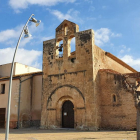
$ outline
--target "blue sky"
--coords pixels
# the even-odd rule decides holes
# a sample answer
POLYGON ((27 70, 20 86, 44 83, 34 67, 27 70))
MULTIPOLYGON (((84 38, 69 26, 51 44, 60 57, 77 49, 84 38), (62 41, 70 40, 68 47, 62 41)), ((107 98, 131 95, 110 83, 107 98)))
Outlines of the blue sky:
MULTIPOLYGON (((24 25, 32 13, 35 14, 35 18, 42 20, 41 24, 37 27, 33 24, 30 23, 28 26, 29 30, 33 37, 26 39, 22 38, 16 58, 16 62, 19 62, 28 65, 36 67, 42 69, 42 57, 43 41, 54 38, 55 36, 55 30, 60 23, 65 19, 72 21, 79 25, 79 30, 93 29, 95 33, 95 44, 100 47, 104 50, 113 54, 118 57, 137 70, 140 71, 140 8, 140 0, 77 0, 16 0, 0 0, 0 50, 0 64, 11 63, 12 58, 15 47, 22 29, 24 25)), ((74 43, 74 41, 71 42, 74 43)))

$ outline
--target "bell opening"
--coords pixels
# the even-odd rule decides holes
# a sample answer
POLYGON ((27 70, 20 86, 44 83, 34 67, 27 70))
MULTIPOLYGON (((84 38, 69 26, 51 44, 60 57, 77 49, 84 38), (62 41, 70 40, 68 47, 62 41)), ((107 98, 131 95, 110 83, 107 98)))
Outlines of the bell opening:
POLYGON ((59 43, 58 52, 59 50, 59 58, 62 58, 63 56, 63 41, 62 39, 59 43))

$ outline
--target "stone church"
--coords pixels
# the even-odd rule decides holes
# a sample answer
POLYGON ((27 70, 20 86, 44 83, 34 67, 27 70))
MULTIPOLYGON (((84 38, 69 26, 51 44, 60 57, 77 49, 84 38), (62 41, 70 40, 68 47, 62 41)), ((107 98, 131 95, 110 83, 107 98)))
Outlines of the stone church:
POLYGON ((41 104, 42 108, 41 113, 41 128, 49 128, 53 129, 58 128, 74 128, 84 130, 114 129, 119 129, 132 130, 136 128, 136 110, 133 96, 125 87, 123 81, 123 76, 128 75, 132 73, 137 73, 137 71, 116 57, 112 54, 103 50, 95 45, 94 35, 94 31, 92 29, 83 31, 79 31, 79 26, 76 24, 67 20, 65 20, 56 28, 55 39, 48 40, 43 42, 43 62, 42 99, 41 104), (71 53, 71 41, 75 36, 75 51, 71 53), (59 44, 62 40, 63 44, 59 44), (63 55, 59 53, 63 51, 63 55))

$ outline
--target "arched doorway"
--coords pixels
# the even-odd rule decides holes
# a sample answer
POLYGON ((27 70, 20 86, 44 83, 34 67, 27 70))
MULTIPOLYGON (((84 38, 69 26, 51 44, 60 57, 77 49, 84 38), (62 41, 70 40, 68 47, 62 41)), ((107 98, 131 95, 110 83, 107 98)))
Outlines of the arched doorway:
POLYGON ((69 101, 65 101, 63 104, 62 109, 62 127, 65 128, 74 128, 74 106, 72 102, 68 100, 69 101))

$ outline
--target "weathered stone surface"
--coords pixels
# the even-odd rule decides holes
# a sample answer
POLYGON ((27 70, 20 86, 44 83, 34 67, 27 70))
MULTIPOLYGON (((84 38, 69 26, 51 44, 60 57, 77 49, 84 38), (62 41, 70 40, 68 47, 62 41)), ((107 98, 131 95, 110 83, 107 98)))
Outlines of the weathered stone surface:
POLYGON ((117 129, 124 130, 122 129, 129 130, 134 130, 136 127, 136 110, 134 98, 132 94, 125 89, 122 82, 123 76, 123 75, 115 73, 108 71, 102 70, 100 71, 99 72, 99 77, 100 85, 100 89, 98 90, 100 94, 100 101, 101 119, 101 126, 99 126, 103 129, 117 129), (113 98, 114 94, 116 98, 116 102, 114 102, 113 98))
POLYGON ((74 106, 74 127, 78 129, 87 130, 97 130, 100 128, 128 129, 132 129, 136 128, 136 110, 134 104, 134 100, 132 94, 125 90, 122 84, 122 74, 135 72, 135 70, 114 56, 104 51, 95 45, 94 40, 94 30, 79 31, 79 27, 74 23, 64 20, 56 29, 56 38, 52 40, 44 41, 43 44, 43 82, 42 103, 41 124, 41 128, 58 128, 62 127, 62 107, 64 102, 68 100, 72 102, 74 106), (59 53, 58 49, 60 40, 63 40, 63 57, 58 57, 59 53), (70 52, 71 48, 70 44, 72 37, 75 37, 75 42, 76 51, 73 53, 70 52), (112 100, 114 94, 116 98, 115 104, 112 100))

